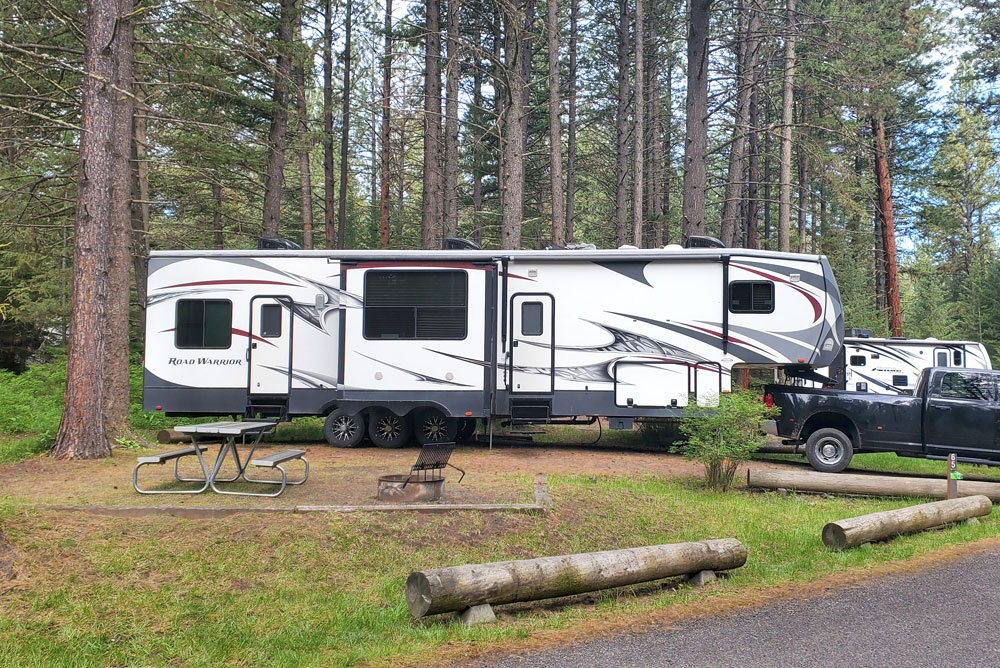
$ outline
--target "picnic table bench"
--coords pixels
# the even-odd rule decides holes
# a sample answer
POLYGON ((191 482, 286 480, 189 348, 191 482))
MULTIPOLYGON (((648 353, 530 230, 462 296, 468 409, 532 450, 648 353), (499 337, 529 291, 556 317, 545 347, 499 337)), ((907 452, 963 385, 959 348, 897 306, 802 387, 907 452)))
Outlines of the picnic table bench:
POLYGON ((264 434, 272 432, 277 424, 271 421, 224 421, 210 423, 176 426, 175 431, 191 435, 192 446, 171 451, 139 457, 133 472, 133 486, 137 492, 145 494, 197 494, 209 489, 222 494, 275 497, 283 493, 287 486, 303 484, 309 477, 309 463, 303 450, 290 449, 269 455, 254 458, 254 453, 264 434), (182 482, 203 482, 203 487, 192 490, 148 490, 140 488, 138 481, 139 468, 153 464, 163 464, 170 460, 174 461, 174 478, 182 482), (220 489, 216 483, 236 482, 241 479, 248 482, 281 485, 275 493, 239 491, 220 489), (192 478, 181 476, 178 469, 180 459, 189 456, 197 457, 204 476, 192 478), (281 474, 281 481, 254 478, 245 474, 250 465, 260 468, 278 469, 281 474), (213 467, 209 469, 202 454, 208 449, 202 442, 221 440, 222 444, 213 467), (301 480, 289 480, 283 464, 296 459, 301 460, 306 466, 301 480), (225 459, 231 452, 237 471, 233 477, 220 478, 219 474, 225 459), (241 462, 237 444, 237 438, 246 446, 248 437, 251 439, 249 451, 241 462))

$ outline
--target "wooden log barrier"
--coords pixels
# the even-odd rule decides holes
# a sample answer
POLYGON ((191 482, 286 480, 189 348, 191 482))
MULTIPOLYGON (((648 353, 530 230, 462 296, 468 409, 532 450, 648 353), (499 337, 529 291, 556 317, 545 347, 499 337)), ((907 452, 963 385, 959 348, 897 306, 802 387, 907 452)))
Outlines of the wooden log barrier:
MULTIPOLYGON (((815 472, 768 469, 749 469, 747 473, 747 484, 749 488, 768 489, 787 489, 801 491, 880 496, 908 496, 912 497, 947 498, 947 481, 943 478, 939 479, 815 472)), ((958 497, 985 495, 993 501, 1000 501, 1000 483, 959 480, 958 485, 958 497)))
POLYGON ((732 538, 660 545, 598 552, 564 555, 522 560, 448 567, 414 572, 409 575, 405 589, 408 606, 415 617, 460 610, 482 604, 499 604, 552 598, 623 586, 707 570, 728 570, 742 566, 747 560, 747 550, 741 542, 732 538))
POLYGON ((183 443, 187 443, 192 442, 191 436, 177 431, 173 429, 160 429, 157 434, 157 439, 160 444, 183 443))
POLYGON ((826 546, 838 551, 868 542, 902 534, 918 531, 941 525, 990 514, 993 506, 990 499, 982 495, 974 496, 927 503, 900 509, 878 512, 829 523, 822 530, 822 540, 826 546))

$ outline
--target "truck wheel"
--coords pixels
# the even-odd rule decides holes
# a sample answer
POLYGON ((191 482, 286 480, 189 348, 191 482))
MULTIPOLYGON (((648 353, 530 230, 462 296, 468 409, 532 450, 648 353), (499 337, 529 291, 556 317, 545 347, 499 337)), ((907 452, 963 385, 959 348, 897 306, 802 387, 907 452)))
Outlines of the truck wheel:
POLYGON ((467 441, 475 434, 477 426, 477 418, 460 418, 458 422, 458 427, 456 437, 456 441, 467 441))
POLYGON ((369 417, 368 433, 371 440, 376 446, 383 448, 398 448, 406 444, 409 439, 411 432, 409 421, 406 417, 402 417, 385 408, 374 409, 369 417))
POLYGON ((365 420, 361 414, 345 408, 339 408, 328 415, 324 424, 324 436, 329 444, 336 447, 354 448, 360 445, 365 435, 365 420))
POLYGON ((847 468, 853 456, 853 448, 851 440, 844 432, 834 428, 824 428, 813 432, 808 439, 805 450, 808 461, 813 468, 822 472, 839 472, 847 468))
POLYGON ((457 419, 447 417, 440 410, 432 408, 415 410, 413 422, 415 438, 420 446, 448 442, 454 442, 458 428, 457 419))

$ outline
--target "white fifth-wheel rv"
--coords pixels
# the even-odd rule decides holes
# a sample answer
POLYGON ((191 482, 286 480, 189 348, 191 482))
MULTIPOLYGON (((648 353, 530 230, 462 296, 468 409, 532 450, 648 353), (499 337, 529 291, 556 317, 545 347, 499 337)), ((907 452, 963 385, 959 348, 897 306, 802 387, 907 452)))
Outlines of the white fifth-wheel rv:
POLYGON ((616 428, 630 427, 634 418, 680 416, 689 399, 711 406, 729 386, 733 366, 804 369, 829 366, 843 346, 843 313, 837 285, 826 257, 739 249, 660 249, 508 251, 468 250, 414 251, 159 251, 149 257, 143 409, 174 415, 326 416, 326 437, 334 445, 355 446, 367 435, 379 446, 395 447, 414 436, 419 443, 454 439, 457 430, 471 431, 482 418, 528 423, 605 415, 616 428))
MULTIPOLYGON (((847 329, 843 351, 828 369, 817 369, 817 373, 829 378, 828 386, 851 391, 881 394, 901 394, 912 393, 921 370, 930 367, 949 367, 975 369, 992 369, 991 362, 982 343, 969 341, 949 341, 934 339, 876 338, 870 329, 847 329)), ((813 382, 817 387, 824 384, 813 382)))

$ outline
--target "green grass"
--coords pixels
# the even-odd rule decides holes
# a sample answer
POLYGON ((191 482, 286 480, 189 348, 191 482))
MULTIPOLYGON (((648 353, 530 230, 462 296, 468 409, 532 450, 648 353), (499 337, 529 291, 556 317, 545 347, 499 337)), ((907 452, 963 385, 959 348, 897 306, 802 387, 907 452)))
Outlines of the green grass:
MULTIPOLYGON (((945 477, 947 469, 947 463, 943 461, 918 458, 901 457, 891 453, 867 453, 853 456, 849 468, 867 471, 894 473, 914 473, 936 475, 945 477)), ((958 469, 963 475, 995 479, 1000 480, 1000 467, 994 467, 966 464, 959 462, 958 469)), ((805 455, 781 454, 758 454, 753 458, 764 460, 777 461, 806 462, 805 455)))
POLYGON ((0 517, 18 555, 18 578, 3 596, 0 620, 0 666, 186 665, 323 666, 390 665, 416 655, 435 658, 448 645, 494 646, 547 629, 563 629, 583 621, 607 618, 643 618, 655 610, 719 596, 743 595, 764 587, 811 580, 832 573, 915 556, 940 547, 998 535, 996 513, 978 524, 963 524, 838 553, 827 550, 820 541, 821 527, 830 520, 912 504, 914 500, 852 499, 709 492, 693 481, 643 477, 569 477, 550 479, 555 511, 546 515, 456 513, 445 515, 244 516, 201 522, 164 517, 127 520, 42 513, 0 501, 0 517), (720 537, 735 536, 748 545, 749 561, 730 578, 702 591, 679 587, 615 590, 547 609, 506 605, 499 624, 465 629, 446 616, 419 621, 411 619, 402 589, 408 572, 432 567, 720 537))

